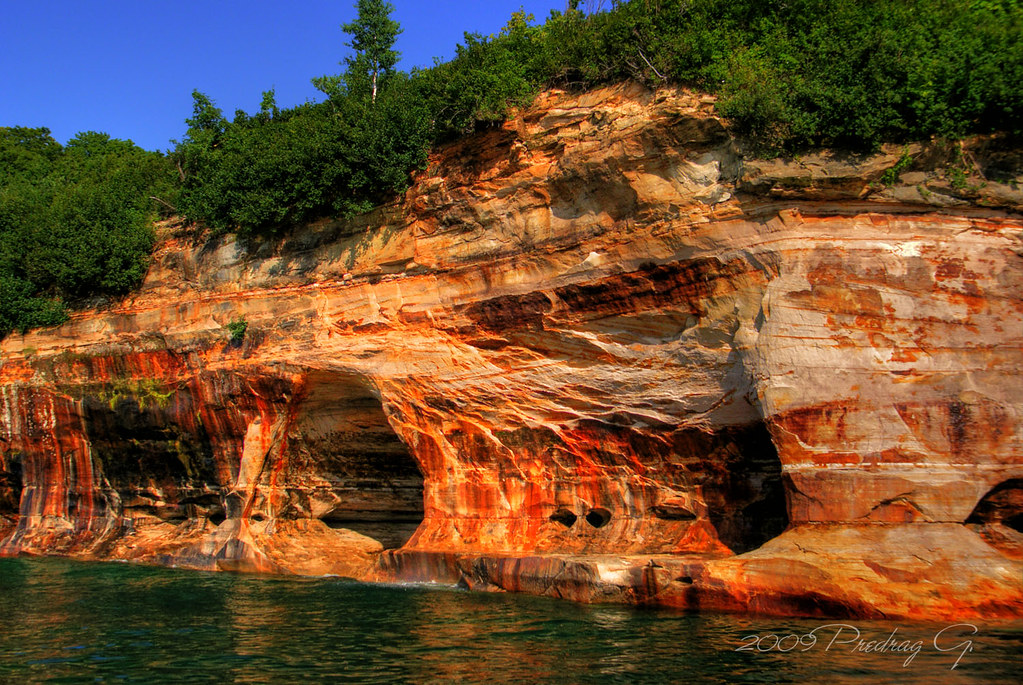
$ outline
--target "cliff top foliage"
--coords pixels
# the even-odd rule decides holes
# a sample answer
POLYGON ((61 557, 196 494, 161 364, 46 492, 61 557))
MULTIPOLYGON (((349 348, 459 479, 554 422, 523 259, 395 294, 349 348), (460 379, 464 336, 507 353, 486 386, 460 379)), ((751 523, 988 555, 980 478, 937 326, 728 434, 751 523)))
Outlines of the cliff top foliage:
POLYGON ((185 138, 175 151, 186 173, 181 201, 185 215, 218 231, 267 233, 321 216, 357 214, 407 188, 410 172, 423 165, 431 145, 502 121, 510 106, 524 105, 545 86, 580 89, 631 78, 650 85, 680 83, 719 94, 718 108, 761 154, 771 155, 816 145, 866 150, 882 143, 998 130, 1020 132, 1023 120, 1023 11, 1020 0, 629 0, 601 12, 602 3, 589 2, 589 13, 575 0, 541 24, 519 11, 497 36, 466 35, 453 60, 407 74, 395 72, 397 25, 386 24, 391 6, 380 0, 359 0, 359 20, 343 27, 354 36, 345 72, 312 80, 327 97, 324 102, 278 111, 269 92, 255 117, 239 111, 229 122, 206 95, 195 93, 195 110, 185 138), (369 53, 374 50, 389 56, 385 64, 369 53), (375 25, 380 41, 366 37, 375 25))
POLYGON ((152 240, 146 220, 165 207, 215 231, 267 235, 325 216, 352 216, 402 193, 433 145, 502 122, 510 107, 526 105, 544 87, 581 89, 631 79, 650 85, 681 84, 718 94, 718 109, 760 154, 773 155, 819 145, 868 150, 882 143, 1000 131, 1023 134, 1023 0, 632 0, 609 3, 573 0, 540 23, 517 11, 498 35, 465 34, 453 60, 405 73, 395 70, 400 27, 390 19, 391 6, 382 0, 357 0, 358 18, 341 28, 352 37, 342 73, 312 79, 324 101, 280 110, 269 90, 254 115, 238 110, 229 120, 206 93, 193 92, 194 108, 181 142, 166 157, 96 133, 82 134, 62 149, 44 129, 0 128, 0 336, 14 329, 56 323, 64 317, 63 299, 126 291, 141 279, 152 240))
POLYGON ((179 180, 169 160, 159 153, 146 151, 129 142, 110 138, 106 133, 82 132, 62 147, 45 128, 0 127, 0 338, 12 330, 62 323, 67 317, 64 299, 85 298, 96 293, 124 293, 137 286, 146 272, 153 243, 152 221, 162 204, 155 198, 175 196, 179 180))

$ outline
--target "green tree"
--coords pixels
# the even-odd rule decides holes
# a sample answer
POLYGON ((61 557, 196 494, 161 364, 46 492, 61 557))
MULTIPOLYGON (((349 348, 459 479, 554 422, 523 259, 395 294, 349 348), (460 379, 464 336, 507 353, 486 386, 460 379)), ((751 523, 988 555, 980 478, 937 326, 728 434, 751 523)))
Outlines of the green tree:
POLYGON ((371 101, 375 103, 377 96, 379 78, 391 74, 400 56, 393 48, 397 35, 401 33, 400 25, 389 17, 394 8, 391 4, 382 0, 357 0, 358 17, 352 22, 341 25, 342 30, 352 35, 352 41, 345 44, 357 51, 355 57, 346 59, 350 72, 368 74, 371 84, 371 101))
POLYGON ((61 323, 66 317, 65 301, 126 292, 143 280, 153 242, 152 221, 160 209, 170 208, 177 191, 177 174, 166 157, 98 132, 81 132, 62 148, 45 129, 13 128, 0 128, 0 244, 0 337, 14 330, 61 323))
POLYGON ((0 127, 0 188, 17 180, 33 181, 39 179, 47 174, 52 163, 61 154, 61 146, 52 137, 49 128, 31 128, 16 126, 14 127, 0 127))

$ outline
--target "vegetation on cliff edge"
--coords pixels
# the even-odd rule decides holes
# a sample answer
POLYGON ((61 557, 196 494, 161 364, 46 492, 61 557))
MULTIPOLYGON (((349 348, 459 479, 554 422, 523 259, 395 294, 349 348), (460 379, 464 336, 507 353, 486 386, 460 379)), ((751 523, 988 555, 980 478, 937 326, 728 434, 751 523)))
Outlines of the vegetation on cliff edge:
POLYGON ((56 323, 64 317, 61 299, 125 291, 140 280, 152 239, 146 222, 159 207, 176 206, 188 219, 217 231, 267 235, 325 216, 351 217, 402 193, 433 145, 501 122, 511 107, 525 105, 543 87, 579 89, 630 79, 650 85, 681 84, 718 94, 718 109, 760 154, 772 155, 818 145, 870 150, 881 143, 999 131, 1023 134, 1023 1, 1015 0, 633 0, 610 3, 572 1, 541 23, 518 11, 498 35, 466 34, 453 60, 407 73, 397 72, 399 26, 390 18, 391 6, 382 0, 357 0, 358 18, 342 27, 351 37, 344 72, 312 79, 326 99, 281 110, 268 90, 254 115, 239 110, 229 120, 209 96, 196 91, 185 137, 166 158, 96 133, 82 134, 62 149, 44 129, 0 128, 0 336, 13 329, 56 323))
POLYGON ((127 141, 113 139, 104 133, 82 132, 62 147, 45 128, 0 127, 0 338, 13 330, 60 323, 67 317, 64 301, 105 293, 123 293, 138 285, 146 271, 153 242, 152 222, 160 208, 165 208, 177 192, 177 175, 166 156, 144 150, 127 141))
POLYGON ((466 35, 453 60, 407 74, 395 72, 397 25, 387 19, 391 7, 380 0, 358 0, 360 19, 343 27, 355 36, 349 45, 356 51, 342 74, 313 79, 327 101, 281 111, 272 106, 272 93, 264 94, 263 108, 254 117, 238 111, 230 123, 204 94, 197 93, 187 136, 175 152, 186 173, 181 207, 188 217, 222 231, 268 233, 326 215, 348 216, 401 193, 433 144, 503 121, 509 107, 525 104, 543 87, 580 89, 630 78, 654 86, 664 83, 686 84, 719 95, 718 108, 759 153, 771 155, 812 146, 834 146, 864 151, 885 142, 1023 129, 1023 11, 1019 0, 637 0, 614 3, 610 10, 584 13, 576 0, 538 26, 523 12, 515 13, 498 36, 466 35), (387 56, 386 64, 368 55, 368 46, 387 56), (366 33, 377 25, 378 41, 366 33))

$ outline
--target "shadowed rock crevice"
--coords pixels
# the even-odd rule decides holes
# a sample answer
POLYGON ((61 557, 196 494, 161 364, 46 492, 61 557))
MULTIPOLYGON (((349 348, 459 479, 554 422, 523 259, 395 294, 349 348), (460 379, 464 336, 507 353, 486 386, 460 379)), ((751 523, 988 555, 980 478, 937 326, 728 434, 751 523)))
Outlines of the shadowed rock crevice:
POLYGON ((598 507, 590 510, 586 515, 585 519, 588 524, 595 528, 601 528, 608 524, 612 517, 611 513, 606 509, 598 507))
POLYGON ((567 509, 562 508, 557 510, 556 512, 550 515, 549 519, 562 525, 569 528, 575 524, 579 517, 573 512, 567 509))
POLYGON ((317 518, 333 529, 346 529, 377 540, 386 548, 401 547, 412 535, 423 518, 423 476, 413 456, 391 427, 373 387, 363 378, 349 375, 314 372, 308 376, 306 393, 298 407, 289 433, 283 461, 284 475, 289 483, 287 503, 278 516, 285 518, 317 518))
POLYGON ((966 520, 965 524, 979 534, 984 541, 1000 551, 1007 557, 1023 561, 1023 478, 1011 478, 1000 483, 990 490, 980 501, 966 520))
MULTIPOLYGON (((725 428, 713 434, 696 431, 688 431, 676 437, 676 448, 692 454, 705 454, 705 462, 701 465, 704 497, 709 518, 721 541, 734 552, 743 553, 757 548, 783 532, 789 524, 781 465, 778 453, 765 425, 761 422, 750 425, 725 428)), ((660 516, 685 518, 684 511, 665 507, 660 516)))
POLYGON ((85 395, 81 404, 82 419, 93 459, 105 485, 118 493, 122 509, 119 513, 135 522, 145 519, 156 519, 177 525, 191 518, 204 517, 222 510, 219 493, 220 488, 212 443, 189 391, 181 390, 175 393, 173 405, 155 402, 131 393, 109 398, 94 394, 85 395))
POLYGON ((967 519, 965 523, 983 525, 995 523, 1005 526, 1023 535, 1023 478, 1013 478, 1002 482, 990 490, 980 501, 967 519))
POLYGON ((21 456, 13 451, 6 449, 4 443, 0 440, 0 540, 4 537, 8 529, 14 526, 17 521, 23 483, 21 463, 21 456))

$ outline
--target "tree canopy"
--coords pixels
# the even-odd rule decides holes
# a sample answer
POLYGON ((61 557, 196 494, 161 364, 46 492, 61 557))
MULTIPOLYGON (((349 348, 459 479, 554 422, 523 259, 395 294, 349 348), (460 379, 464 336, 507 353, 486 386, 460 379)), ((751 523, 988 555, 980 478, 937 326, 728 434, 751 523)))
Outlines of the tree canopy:
POLYGON ((610 11, 584 14, 575 2, 538 25, 531 15, 517 11, 497 35, 466 34, 453 60, 407 74, 397 73, 394 43, 402 28, 390 18, 391 6, 381 0, 359 0, 357 18, 341 27, 351 35, 355 56, 345 60, 345 72, 312 79, 327 101, 283 110, 264 104, 254 117, 239 111, 231 123, 199 92, 187 136, 175 153, 186 172, 182 203, 186 216, 222 231, 268 233, 325 215, 349 216, 404 191, 432 145, 502 121, 510 107, 524 105, 544 86, 578 89, 629 79, 655 86, 666 83, 685 84, 718 94, 718 109, 760 154, 776 154, 824 144, 866 151, 884 142, 1023 128, 1023 15, 1018 0, 897 0, 635 0, 615 3, 610 11))
POLYGON ((398 22, 391 19, 390 14, 395 10, 391 4, 382 0, 358 0, 356 7, 358 12, 356 20, 342 25, 341 29, 352 36, 351 42, 346 44, 356 52, 355 57, 345 59, 350 72, 364 72, 369 74, 371 85, 371 101, 376 102, 379 77, 391 74, 400 56, 393 48, 396 38, 402 31, 398 22))
POLYGON ((348 217, 399 196, 426 162, 431 146, 501 122, 511 107, 526 105, 544 86, 578 90, 630 79, 649 85, 680 84, 717 94, 717 108, 757 154, 775 155, 821 145, 868 151, 883 143, 1001 131, 1023 136, 1023 3, 1019 0, 636 0, 614 2, 608 11, 584 13, 576 1, 539 23, 521 10, 495 35, 466 34, 453 59, 405 74, 398 71, 395 43, 401 29, 384 0, 358 0, 356 19, 342 25, 355 55, 344 59, 345 72, 312 79, 327 99, 279 109, 272 90, 264 92, 254 115, 240 110, 229 120, 210 97, 196 90, 185 135, 168 158, 102 134, 85 132, 61 147, 46 129, 0 128, 0 332, 60 321, 66 300, 124 291, 141 280, 152 238, 148 222, 158 208, 177 207, 188 220, 220 232, 269 235, 321 217, 348 217))
POLYGON ((175 172, 165 157, 102 133, 82 132, 62 147, 45 128, 0 127, 0 337, 16 329, 60 323, 66 318, 65 301, 105 293, 124 293, 139 283, 146 272, 153 242, 152 221, 162 206, 165 210, 176 194, 175 172))

